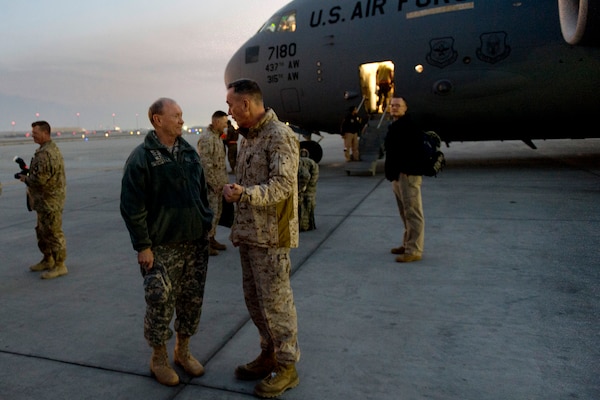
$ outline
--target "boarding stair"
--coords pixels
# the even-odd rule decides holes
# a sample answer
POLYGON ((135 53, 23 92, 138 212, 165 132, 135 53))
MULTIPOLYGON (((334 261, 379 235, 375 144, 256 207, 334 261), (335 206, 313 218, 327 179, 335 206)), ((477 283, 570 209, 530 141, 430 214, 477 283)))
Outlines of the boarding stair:
POLYGON ((345 170, 348 175, 362 175, 367 174, 376 175, 378 161, 384 158, 384 141, 387 131, 387 127, 390 123, 389 114, 385 113, 381 114, 371 114, 368 121, 360 135, 359 140, 359 147, 360 161, 350 161, 345 163, 345 170))

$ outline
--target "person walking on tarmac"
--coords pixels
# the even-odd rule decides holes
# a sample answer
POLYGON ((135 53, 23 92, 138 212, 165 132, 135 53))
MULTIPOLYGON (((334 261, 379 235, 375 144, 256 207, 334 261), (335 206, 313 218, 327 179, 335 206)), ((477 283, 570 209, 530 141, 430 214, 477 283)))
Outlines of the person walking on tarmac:
POLYGON ((229 182, 227 172, 225 159, 226 155, 221 137, 224 133, 228 120, 228 114, 220 110, 214 112, 211 119, 211 123, 206 130, 200 134, 197 144, 197 148, 205 176, 208 188, 208 197, 210 206, 213 212, 213 216, 212 227, 209 233, 209 255, 214 256, 218 255, 220 250, 226 250, 226 245, 217 241, 215 237, 217 228, 223 209, 223 197, 222 190, 223 186, 229 182))
POLYGON ((168 98, 160 98, 149 107, 148 116, 154 129, 149 131, 143 142, 132 151, 125 164, 121 187, 120 212, 129 232, 133 248, 137 251, 137 259, 143 279, 146 307, 144 322, 144 337, 153 349, 150 364, 151 372, 158 382, 164 385, 173 386, 179 384, 179 377, 170 364, 166 344, 173 334, 170 324, 175 312, 174 328, 176 332, 174 362, 182 367, 189 374, 195 377, 204 375, 204 367, 189 351, 190 339, 197 331, 201 315, 208 261, 208 233, 211 228, 213 214, 209 206, 207 186, 197 150, 181 137, 183 124, 181 107, 173 100, 168 98))
POLYGON ((344 142, 344 153, 346 161, 360 161, 359 146, 359 135, 364 126, 363 120, 358 114, 358 108, 352 105, 348 110, 348 112, 342 121, 341 132, 344 142))
POLYGON ((38 263, 30 267, 31 271, 46 271, 41 275, 41 279, 52 279, 67 274, 68 270, 64 263, 67 256, 65 237, 62 228, 62 216, 66 195, 66 179, 64 161, 59 148, 51 139, 51 127, 47 121, 36 121, 31 124, 34 142, 40 144, 31 161, 28 174, 19 174, 19 180, 27 185, 27 195, 29 208, 36 211, 37 217, 37 224, 35 229, 39 248, 43 255, 43 259, 38 263))

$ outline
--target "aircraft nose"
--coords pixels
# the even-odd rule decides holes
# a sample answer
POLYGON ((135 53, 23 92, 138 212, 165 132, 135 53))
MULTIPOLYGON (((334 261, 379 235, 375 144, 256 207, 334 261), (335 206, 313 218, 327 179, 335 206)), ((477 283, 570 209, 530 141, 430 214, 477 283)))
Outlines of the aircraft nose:
POLYGON ((228 63, 225 69, 224 80, 225 78, 225 85, 237 79, 242 78, 241 73, 243 58, 242 53, 242 49, 239 49, 231 58, 228 63))

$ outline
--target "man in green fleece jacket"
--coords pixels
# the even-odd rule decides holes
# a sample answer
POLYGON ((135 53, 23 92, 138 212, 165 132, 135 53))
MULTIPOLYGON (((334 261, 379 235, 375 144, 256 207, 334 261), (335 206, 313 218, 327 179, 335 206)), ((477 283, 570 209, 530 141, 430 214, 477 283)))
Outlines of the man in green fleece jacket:
POLYGON ((169 326, 175 311, 176 317, 174 324, 176 335, 174 362, 182 366, 187 373, 193 376, 202 376, 205 368, 189 352, 189 338, 196 333, 201 315, 208 260, 208 233, 211 228, 213 214, 209 206, 207 186, 198 153, 190 144, 181 137, 183 124, 182 110, 174 100, 161 97, 150 106, 148 115, 154 129, 149 131, 143 143, 133 150, 125 164, 122 182, 120 210, 130 235, 144 281, 146 308, 144 323, 144 336, 153 350, 150 366, 151 372, 161 384, 172 386, 179 384, 179 377, 169 362, 166 344, 173 334, 169 326))

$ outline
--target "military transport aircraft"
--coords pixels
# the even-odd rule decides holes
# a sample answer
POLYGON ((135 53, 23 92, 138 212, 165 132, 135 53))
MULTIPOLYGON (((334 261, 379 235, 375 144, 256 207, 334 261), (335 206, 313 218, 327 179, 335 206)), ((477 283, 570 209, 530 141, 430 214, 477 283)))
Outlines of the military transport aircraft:
MULTIPOLYGON (((532 139, 575 138, 598 137, 600 133, 597 124, 600 105, 600 2, 593 0, 295 0, 280 9, 231 58, 224 73, 226 83, 242 77, 256 80, 263 90, 266 105, 273 108, 281 119, 309 139, 311 133, 339 133, 340 122, 350 106, 360 106, 363 113, 372 116, 385 111, 385 100, 379 108, 377 70, 386 65, 393 70, 393 91, 406 97, 412 113, 425 129, 436 131, 446 143, 454 141, 521 140, 535 149, 532 139)), ((313 153, 322 149, 315 141, 301 144, 313 153)))

